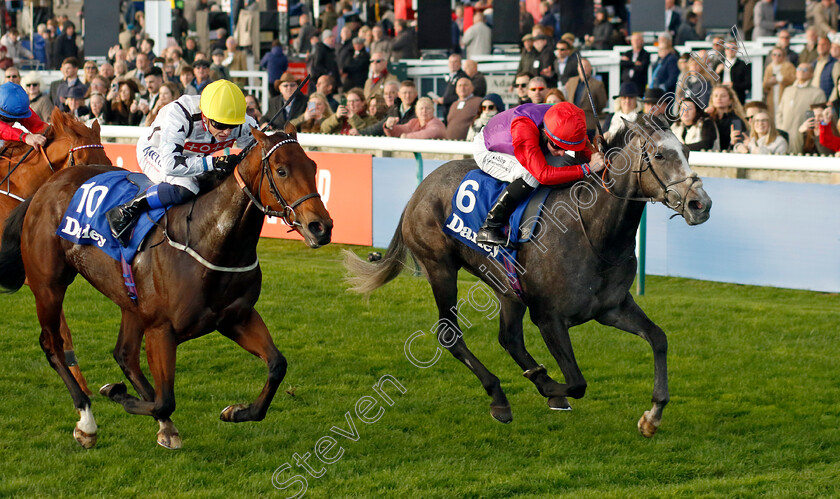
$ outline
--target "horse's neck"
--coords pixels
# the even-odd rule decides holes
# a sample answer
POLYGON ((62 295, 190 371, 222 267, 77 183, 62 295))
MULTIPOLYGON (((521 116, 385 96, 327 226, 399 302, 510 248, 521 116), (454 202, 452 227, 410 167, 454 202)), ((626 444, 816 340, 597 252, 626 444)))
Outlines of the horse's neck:
POLYGON ((201 254, 200 248, 204 248, 209 257, 219 257, 223 255, 238 255, 233 259, 248 263, 252 261, 264 220, 264 215, 252 206, 249 199, 232 175, 211 191, 197 198, 192 219, 191 232, 198 242, 196 248, 201 254))
MULTIPOLYGON (((8 168, 3 168, 3 174, 0 178, 6 177, 10 170, 14 169, 14 171, 9 177, 12 188, 15 192, 25 198, 33 195, 38 188, 45 182, 46 182, 53 173, 47 164, 43 156, 38 150, 34 150, 26 159, 18 165, 22 155, 18 155, 8 160, 8 168)), ((4 162, 7 161, 4 157, 4 162)))
POLYGON ((590 180, 590 184, 596 189, 597 199, 592 207, 583 211, 583 217, 586 222, 588 235, 596 248, 603 253, 617 256, 626 254, 635 244, 635 238, 644 208, 645 203, 621 199, 615 196, 628 197, 633 197, 637 195, 636 174, 630 170, 623 174, 611 177, 615 182, 608 193, 599 181, 590 180))

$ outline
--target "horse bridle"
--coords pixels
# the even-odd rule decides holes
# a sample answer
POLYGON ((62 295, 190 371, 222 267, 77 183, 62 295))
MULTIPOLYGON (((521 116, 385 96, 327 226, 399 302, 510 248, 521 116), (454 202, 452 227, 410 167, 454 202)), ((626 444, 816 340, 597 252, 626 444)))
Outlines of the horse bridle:
MULTIPOLYGON (((0 191, 1 194, 6 194, 18 200, 18 196, 11 194, 10 189, 10 177, 14 172, 29 156, 35 149, 35 147, 31 145, 29 149, 14 166, 12 166, 7 174, 0 182, 1 186, 5 181, 7 184, 7 188, 6 192, 0 191)), ((97 148, 104 149, 103 144, 91 144, 73 147, 68 151, 70 166, 75 166, 75 161, 73 153, 79 150, 91 148, 97 148)), ((49 158, 44 147, 40 147, 40 151, 52 173, 56 173, 56 170, 49 158)), ((6 150, 6 146, 4 146, 0 153, 4 152, 6 150)), ((45 136, 48 131, 50 126, 50 125, 48 127, 44 132, 45 136)))
POLYGON ((635 197, 618 195, 610 190, 606 184, 606 174, 609 169, 609 162, 605 161, 605 165, 604 172, 599 180, 605 190, 615 198, 632 201, 649 202, 653 203, 660 202, 666 206, 681 214, 685 208, 684 196, 672 187, 688 180, 692 180, 686 189, 686 193, 690 191, 695 182, 700 180, 696 172, 692 172, 691 174, 667 184, 662 180, 653 167, 647 149, 648 142, 646 139, 642 144, 642 149, 643 167, 631 172, 636 174, 639 189, 642 189, 642 174, 648 171, 659 185, 662 192, 660 196, 656 197, 635 197), (671 198, 671 194, 675 195, 676 199, 671 198))
MULTIPOLYGON (((238 171, 238 164, 234 170, 234 174, 239 185, 247 195, 256 208, 266 215, 280 218, 293 229, 302 226, 297 220, 295 208, 307 200, 313 198, 320 198, 320 194, 315 192, 305 195, 291 203, 287 202, 278 189, 268 161, 269 157, 279 148, 285 145, 299 142, 294 138, 282 132, 278 132, 286 136, 271 147, 261 158, 261 172, 258 186, 262 186, 263 181, 267 176, 270 192, 283 208, 282 213, 263 205, 247 186, 238 171)), ((254 141, 239 153, 240 161, 245 158, 250 151, 258 142, 254 141)))

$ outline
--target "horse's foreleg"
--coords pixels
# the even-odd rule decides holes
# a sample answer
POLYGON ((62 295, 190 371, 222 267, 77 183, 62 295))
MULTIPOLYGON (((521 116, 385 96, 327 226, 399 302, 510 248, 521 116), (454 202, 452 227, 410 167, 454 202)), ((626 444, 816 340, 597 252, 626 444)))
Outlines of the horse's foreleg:
POLYGON ((499 379, 486 368, 469 349, 466 344, 459 326, 456 312, 457 302, 457 268, 450 263, 431 262, 427 260, 421 262, 425 269, 432 289, 439 312, 439 320, 434 329, 440 344, 447 348, 452 355, 467 366, 480 381, 486 392, 492 399, 490 407, 491 415, 497 420, 504 423, 512 422, 512 412, 506 396, 501 387, 499 379))
POLYGON ((92 393, 89 389, 85 378, 82 373, 78 364, 74 349, 70 330, 67 324, 63 308, 60 315, 60 333, 62 337, 65 357, 68 363, 69 369, 81 388, 88 396, 92 393))
POLYGON ((540 394, 548 398, 549 407, 556 410, 568 410, 572 409, 566 398, 562 395, 562 385, 549 377, 544 366, 538 364, 525 348, 522 321, 526 308, 525 304, 506 299, 502 296, 498 296, 501 302, 499 341, 502 346, 524 371, 523 375, 534 383, 540 394))
POLYGON ((91 410, 90 399, 71 372, 66 360, 64 349, 64 343, 60 333, 62 304, 66 288, 60 287, 52 289, 35 285, 32 289, 35 296, 37 313, 42 329, 40 337, 40 343, 50 365, 60 376, 69 390, 76 409, 80 416, 80 421, 76 424, 73 434, 78 443, 85 448, 92 448, 97 442, 97 426, 91 410))
POLYGON ((219 331, 242 347, 242 348, 266 362, 268 369, 268 378, 261 392, 256 400, 249 405, 239 404, 228 406, 222 412, 220 417, 223 421, 230 422, 259 421, 263 420, 272 401, 277 389, 285 376, 287 368, 287 362, 274 343, 269 331, 262 318, 255 310, 251 309, 250 314, 240 323, 220 326, 219 331))
POLYGON ((665 333, 656 324, 651 321, 635 302, 629 292, 619 307, 597 318, 598 322, 635 334, 647 340, 653 350, 654 360, 654 375, 653 406, 651 410, 645 412, 638 423, 638 430, 646 437, 653 437, 660 424, 663 410, 669 399, 667 371, 667 339, 665 333))

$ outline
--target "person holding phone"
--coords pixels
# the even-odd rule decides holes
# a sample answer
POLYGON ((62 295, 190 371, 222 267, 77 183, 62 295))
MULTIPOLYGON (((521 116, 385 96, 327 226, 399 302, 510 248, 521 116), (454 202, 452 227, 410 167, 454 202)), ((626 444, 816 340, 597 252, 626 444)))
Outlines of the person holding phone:
POLYGON ((349 135, 351 130, 359 130, 372 125, 378 121, 375 116, 370 116, 367 111, 367 106, 363 89, 357 87, 350 90, 340 98, 336 112, 321 123, 320 129, 320 133, 333 134, 349 135))
POLYGON ((788 149, 788 143, 777 131, 771 115, 765 111, 760 111, 753 116, 752 121, 752 130, 749 135, 745 134, 742 135, 742 140, 734 145, 733 149, 735 153, 764 154, 786 154, 788 149))
POLYGON ((289 121, 297 128, 298 132, 307 133, 321 133, 321 125, 324 119, 329 118, 333 113, 324 94, 317 92, 310 95, 306 110, 302 115, 289 121))
POLYGON ((819 136, 820 144, 834 151, 836 157, 840 157, 840 139, 836 132, 840 130, 840 126, 833 126, 835 119, 832 107, 827 105, 823 110, 820 117, 819 136))
POLYGON ((705 110, 715 123, 718 129, 721 151, 728 151, 734 143, 741 142, 744 132, 749 132, 741 103, 734 91, 731 87, 721 84, 717 84, 712 89, 710 106, 705 110))

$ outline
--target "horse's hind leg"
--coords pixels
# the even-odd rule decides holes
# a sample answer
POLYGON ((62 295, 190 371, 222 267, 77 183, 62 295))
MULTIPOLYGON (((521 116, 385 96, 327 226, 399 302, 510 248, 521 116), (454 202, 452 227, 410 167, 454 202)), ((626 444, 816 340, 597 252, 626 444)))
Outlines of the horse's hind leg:
MULTIPOLYGON (((116 361, 143 401, 154 402, 155 390, 144 375, 140 366, 139 357, 143 334, 143 324, 135 315, 129 312, 123 311, 120 331, 113 354, 116 361)), ((123 382, 111 384, 105 384, 100 390, 101 394, 122 405, 134 405, 141 400, 128 393, 123 382)), ((159 434, 165 435, 162 439, 166 444, 166 448, 179 448, 181 445, 179 433, 177 429, 169 418, 157 420, 160 426, 159 434)))
POLYGON ((651 321, 635 302, 628 292, 620 306, 597 318, 598 322, 635 334, 647 340, 653 350, 654 360, 654 374, 653 407, 644 413, 637 425, 642 435, 649 438, 655 434, 661 422, 662 413, 665 406, 669 401, 667 370, 667 339, 664 331, 651 321))
POLYGON ((86 380, 79 367, 75 353, 72 341, 71 333, 66 321, 65 315, 63 309, 62 310, 60 316, 60 333, 64 342, 63 345, 65 357, 71 372, 83 391, 89 396, 92 392, 88 388, 86 380))
POLYGON ((548 375, 545 367, 538 364, 525 348, 522 321, 526 308, 524 304, 498 296, 501 303, 499 341, 502 346, 523 370, 523 375, 534 383, 541 395, 548 398, 549 407, 556 410, 570 410, 571 406, 563 395, 562 386, 548 375))
MULTIPOLYGON (((170 325, 166 324, 145 330, 147 362, 154 381, 155 390, 153 400, 142 400, 126 393, 125 385, 121 383, 107 385, 100 390, 102 394, 121 404, 127 412, 132 414, 152 416, 160 423, 160 430, 157 435, 157 443, 164 447, 172 449, 180 448, 182 443, 179 434, 169 418, 175 409, 174 382, 177 341, 170 325)), ((140 394, 145 390, 141 384, 140 394)))
POLYGON ((567 325, 560 320, 552 312, 543 313, 532 308, 532 315, 538 327, 548 349, 558 364, 564 376, 564 383, 554 387, 558 396, 580 398, 584 396, 587 385, 576 361, 567 325))
POLYGON ((457 269, 452 263, 425 260, 420 262, 424 267, 434 295, 439 312, 439 322, 434 326, 440 343, 447 348, 452 355, 466 365, 479 379, 486 392, 492 399, 490 407, 492 417, 505 424, 513 420, 510 405, 501 387, 499 379, 488 370, 475 356, 468 348, 463 338, 457 319, 457 269))
POLYGON ((37 313, 42 329, 40 337, 40 343, 50 365, 60 376, 69 390, 77 411, 81 416, 74 429, 74 439, 85 448, 92 448, 97 442, 97 428, 93 415, 89 398, 71 372, 65 358, 63 341, 60 332, 62 304, 66 287, 58 287, 51 289, 38 286, 31 286, 35 296, 37 313))
POLYGON ((219 416, 223 421, 230 422, 259 421, 263 420, 277 390, 285 375, 287 367, 287 362, 274 343, 269 331, 262 318, 255 310, 251 309, 250 314, 241 322, 234 324, 227 324, 223 321, 219 328, 221 333, 235 342, 244 349, 266 362, 268 369, 268 378, 258 398, 251 405, 239 404, 226 407, 219 416))
MULTIPOLYGON (((143 323, 132 313, 123 311, 119 334, 113 353, 114 358, 126 377, 143 400, 153 402, 155 393, 154 388, 144 375, 140 366, 139 358, 143 334, 143 323)), ((116 393, 112 390, 121 391, 117 383, 103 386, 99 393, 109 396, 116 393)))

